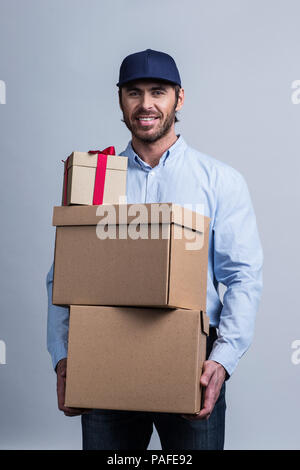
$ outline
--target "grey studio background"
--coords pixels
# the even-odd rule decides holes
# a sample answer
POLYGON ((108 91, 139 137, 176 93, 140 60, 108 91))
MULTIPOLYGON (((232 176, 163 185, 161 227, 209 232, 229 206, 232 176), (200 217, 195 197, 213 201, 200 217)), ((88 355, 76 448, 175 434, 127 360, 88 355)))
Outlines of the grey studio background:
MULTIPOLYGON (((162 50, 174 56, 180 70, 185 94, 185 105, 179 116, 177 130, 191 146, 231 165, 245 176, 251 193, 264 250, 264 292, 257 318, 255 339, 249 351, 240 362, 227 387, 226 449, 300 449, 299 406, 300 364, 292 343, 300 339, 298 288, 299 250, 299 141, 300 103, 292 86, 300 77, 299 50, 300 36, 299 21, 300 1, 249 0, 203 1, 154 0, 150 2, 133 0, 0 0, 0 67, 1 243, 1 307, 0 340, 6 347, 5 364, 0 364, 0 449, 81 449, 80 418, 67 418, 57 409, 55 376, 46 347, 47 301, 45 279, 52 262, 55 230, 51 225, 53 205, 60 205, 63 171, 62 160, 73 150, 86 150, 114 145, 120 154, 130 139, 119 109, 116 84, 121 60, 130 53, 148 48, 162 50)), ((160 449, 159 438, 154 430, 149 449, 160 449)))

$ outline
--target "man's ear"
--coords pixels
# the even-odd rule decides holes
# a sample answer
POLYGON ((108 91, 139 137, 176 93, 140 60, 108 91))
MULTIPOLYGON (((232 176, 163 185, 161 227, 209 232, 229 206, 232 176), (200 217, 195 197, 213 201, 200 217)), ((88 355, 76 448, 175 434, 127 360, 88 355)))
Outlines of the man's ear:
POLYGON ((179 91, 178 99, 177 104, 175 111, 179 111, 182 107, 184 103, 184 90, 182 87, 179 91))

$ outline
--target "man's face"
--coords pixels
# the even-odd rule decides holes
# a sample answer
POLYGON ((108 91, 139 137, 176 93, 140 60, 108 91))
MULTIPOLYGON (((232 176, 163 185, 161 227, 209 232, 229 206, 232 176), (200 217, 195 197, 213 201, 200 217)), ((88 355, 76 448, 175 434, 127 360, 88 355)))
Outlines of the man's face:
POLYGON ((175 89, 170 85, 166 83, 158 81, 142 80, 138 80, 123 86, 122 91, 120 106, 123 112, 123 118, 127 127, 136 138, 144 142, 150 143, 158 140, 167 134, 174 124, 175 118, 175 112, 181 107, 180 103, 176 103, 175 89))

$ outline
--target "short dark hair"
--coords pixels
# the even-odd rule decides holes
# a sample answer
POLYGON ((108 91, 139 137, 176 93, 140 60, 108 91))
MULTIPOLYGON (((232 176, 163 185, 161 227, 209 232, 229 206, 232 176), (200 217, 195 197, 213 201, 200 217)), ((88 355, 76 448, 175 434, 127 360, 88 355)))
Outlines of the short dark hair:
MULTIPOLYGON (((176 107, 178 102, 179 94, 181 88, 179 85, 171 83, 168 84, 175 90, 175 107, 176 107)), ((118 91, 120 103, 122 102, 121 97, 122 99, 122 88, 124 87, 119 87, 119 89, 118 91)), ((179 122, 179 120, 176 115, 176 112, 175 114, 175 123, 179 122)))

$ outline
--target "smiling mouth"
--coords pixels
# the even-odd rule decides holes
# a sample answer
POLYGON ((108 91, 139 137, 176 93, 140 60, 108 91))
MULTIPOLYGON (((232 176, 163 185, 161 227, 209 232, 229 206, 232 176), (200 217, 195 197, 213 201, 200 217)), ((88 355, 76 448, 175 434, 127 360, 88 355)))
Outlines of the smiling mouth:
POLYGON ((136 118, 140 125, 144 127, 152 125, 158 119, 160 118, 154 116, 152 117, 144 117, 136 118))

